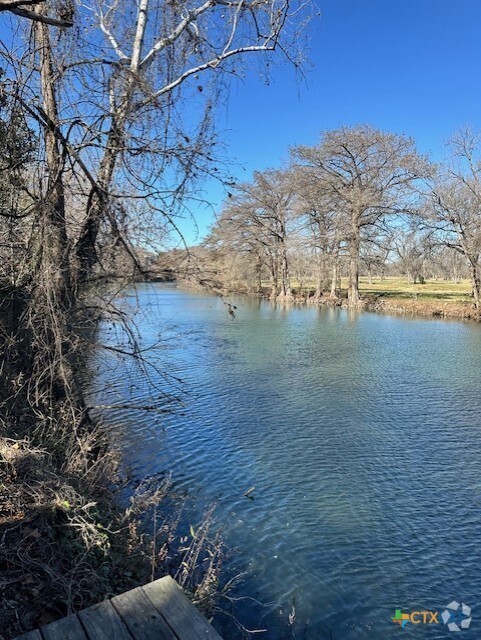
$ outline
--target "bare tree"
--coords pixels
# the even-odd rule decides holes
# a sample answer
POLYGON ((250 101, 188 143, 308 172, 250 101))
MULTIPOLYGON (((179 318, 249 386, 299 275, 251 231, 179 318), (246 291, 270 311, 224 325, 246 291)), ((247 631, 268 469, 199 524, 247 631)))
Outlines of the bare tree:
MULTIPOLYGON (((205 259, 201 267, 201 280, 205 281, 210 289, 214 289, 261 294, 263 290, 262 280, 265 275, 265 262, 266 258, 265 249, 262 243, 242 222, 242 216, 238 215, 231 209, 228 213, 225 209, 220 217, 210 230, 209 234, 202 243, 205 259)), ((182 269, 177 268, 176 272, 182 274, 182 269)))
POLYGON ((393 242, 393 246, 399 260, 399 265, 410 283, 424 283, 424 268, 431 255, 433 250, 432 233, 430 230, 420 229, 418 225, 413 228, 398 228, 394 233, 393 242))
POLYGON ((288 247, 288 227, 291 215, 291 209, 294 193, 291 181, 287 179, 285 172, 270 170, 255 173, 252 183, 244 183, 236 186, 231 197, 226 204, 215 228, 217 236, 221 236, 226 243, 230 241, 233 248, 241 246, 257 257, 258 274, 265 265, 269 273, 271 284, 271 297, 275 299, 290 299, 292 295, 290 281, 288 247))
POLYGON ((168 0, 80 4, 76 17, 69 0, 55 3, 1 0, 0 10, 11 12, 32 29, 33 38, 25 39, 25 45, 9 49, 4 45, 1 52, 9 75, 5 91, 16 99, 37 133, 43 153, 35 186, 29 193, 30 207, 25 224, 31 225, 26 260, 11 263, 14 270, 27 263, 30 280, 22 295, 29 300, 26 318, 37 336, 35 344, 43 349, 42 355, 31 349, 31 356, 38 362, 38 381, 64 377, 65 390, 72 385, 66 355, 70 350, 71 313, 107 248, 106 264, 115 263, 113 253, 121 248, 141 268, 135 254, 129 216, 142 208, 131 206, 142 198, 149 201, 144 210, 159 212, 163 220, 171 220, 176 207, 182 207, 189 185, 212 165, 213 132, 212 125, 213 103, 221 92, 228 74, 236 73, 235 60, 240 57, 271 52, 278 48, 289 58, 294 52, 295 34, 288 31, 296 25, 301 27, 304 5, 278 0, 268 2, 217 0, 175 3, 168 0), (91 26, 89 30, 63 30, 75 20, 91 26), (45 356, 52 365, 43 365, 45 356))
POLYGON ((452 157, 450 166, 441 171, 432 195, 430 214, 431 223, 442 243, 462 255, 468 264, 474 301, 477 312, 481 312, 481 141, 478 135, 469 130, 462 130, 451 140, 452 157))
POLYGON ((335 202, 338 216, 343 217, 349 254, 349 281, 348 296, 349 306, 356 307, 360 303, 359 286, 359 268, 362 233, 364 229, 375 227, 388 217, 411 213, 418 208, 418 182, 429 170, 428 163, 417 154, 413 140, 401 135, 384 133, 367 125, 324 132, 319 144, 314 147, 298 146, 292 150, 293 157, 298 164, 315 170, 320 184, 320 189, 335 202))
POLYGON ((306 235, 305 242, 312 252, 316 269, 315 277, 316 285, 314 299, 318 300, 328 291, 333 298, 339 293, 340 285, 339 257, 341 252, 341 246, 346 236, 345 216, 339 214, 337 207, 337 200, 333 200, 332 193, 325 189, 323 183, 319 178, 316 169, 310 166, 298 166, 290 171, 290 176, 296 196, 294 206, 294 210, 306 235))
POLYGON ((442 279, 446 281, 450 280, 458 285, 463 278, 469 278, 469 274, 467 262, 463 255, 457 251, 438 242, 436 237, 436 242, 433 243, 433 247, 426 263, 426 269, 432 279, 437 280, 442 279))
POLYGON ((179 2, 161 0, 89 1, 81 6, 80 16, 91 25, 83 46, 76 53, 63 56, 63 75, 72 82, 65 85, 70 93, 78 91, 77 109, 70 108, 64 115, 75 123, 71 134, 75 139, 75 148, 95 179, 85 196, 86 208, 75 242, 78 281, 86 281, 99 259, 96 244, 101 225, 109 225, 116 234, 112 201, 121 198, 149 198, 160 214, 172 220, 177 210, 185 209, 189 185, 213 168, 216 143, 213 127, 214 108, 229 77, 242 75, 244 60, 252 56, 269 55, 277 49, 297 65, 299 61, 299 34, 308 15, 307 4, 285 0, 186 0, 179 2))

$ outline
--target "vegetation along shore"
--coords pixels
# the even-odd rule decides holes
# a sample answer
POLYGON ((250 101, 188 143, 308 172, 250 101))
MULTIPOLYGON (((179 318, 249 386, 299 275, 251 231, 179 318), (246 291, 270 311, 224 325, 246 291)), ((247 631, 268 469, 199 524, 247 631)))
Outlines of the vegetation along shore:
MULTIPOLYGON (((410 284, 407 279, 398 277, 372 278, 370 283, 366 278, 360 277, 360 302, 358 306, 359 310, 391 314, 400 314, 433 317, 450 319, 479 320, 479 315, 474 304, 470 290, 470 284, 468 280, 462 280, 456 283, 432 280, 427 280, 422 284, 410 284)), ((291 302, 297 304, 312 304, 349 309, 347 294, 347 281, 341 280, 341 295, 333 297, 329 295, 319 298, 315 296, 315 287, 307 285, 302 290, 293 282, 291 302)), ((267 299, 272 299, 269 286, 264 286, 262 292, 258 294, 267 299)), ((253 295, 244 289, 238 288, 235 293, 253 295)))
POLYGON ((172 269, 188 280, 196 280, 216 290, 264 294, 279 302, 304 299, 322 304, 338 304, 352 308, 400 311, 440 316, 480 318, 481 308, 481 136, 470 129, 459 130, 448 144, 448 157, 441 163, 419 153, 414 140, 404 135, 385 132, 368 125, 359 125, 322 132, 318 144, 290 148, 288 162, 281 168, 255 172, 251 181, 233 184, 219 216, 202 244, 189 251, 173 251, 159 257, 158 264, 172 269))

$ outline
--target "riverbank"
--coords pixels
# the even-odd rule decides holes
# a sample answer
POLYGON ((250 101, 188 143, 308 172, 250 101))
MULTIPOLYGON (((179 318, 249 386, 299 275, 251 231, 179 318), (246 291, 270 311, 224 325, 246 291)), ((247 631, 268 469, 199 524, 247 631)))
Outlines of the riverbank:
POLYGON ((415 316, 424 316, 450 319, 473 320, 480 320, 473 303, 463 302, 446 301, 441 299, 437 300, 390 298, 379 297, 374 299, 364 298, 364 307, 366 310, 389 314, 401 314, 415 316))
MULTIPOLYGON (((112 458, 107 453, 89 465, 77 455, 75 461, 66 457, 62 461, 40 437, 25 436, 3 437, 0 441, 0 460, 2 472, 2 494, 0 508, 0 523, 2 534, 2 546, 0 552, 0 567, 2 575, 2 601, 0 608, 1 637, 6 640, 38 626, 62 617, 136 581, 146 572, 145 559, 139 562, 146 549, 141 550, 135 542, 133 522, 129 523, 113 505, 113 493, 107 488, 113 480, 112 458), (133 535, 128 532, 130 523, 133 535)), ((82 438, 84 448, 90 447, 86 439, 82 438)))
POLYGON ((374 279, 361 278, 360 286, 363 305, 366 310, 390 314, 398 314, 468 320, 478 320, 478 315, 471 295, 471 288, 468 280, 461 280, 457 282, 452 282, 440 280, 427 280, 423 283, 410 283, 404 278, 394 278, 374 279))
MULTIPOLYGON (((456 283, 438 280, 426 281, 422 284, 413 284, 402 278, 367 279, 361 277, 360 284, 361 301, 358 309, 380 313, 463 320, 480 320, 470 293, 469 281, 463 280, 456 283)), ((293 295, 289 298, 279 299, 275 301, 283 304, 290 303, 348 308, 347 297, 347 280, 342 279, 340 295, 334 297, 327 294, 316 298, 314 288, 308 284, 301 285, 294 281, 291 291, 293 295)), ((271 289, 266 284, 260 292, 254 293, 241 286, 234 291, 223 290, 224 295, 236 293, 256 296, 272 300, 271 289)))
POLYGON ((4 297, 4 312, 0 319, 0 345, 3 351, 0 366, 0 481, 0 584, 2 591, 0 610, 0 640, 6 640, 164 575, 171 574, 189 594, 202 611, 209 614, 214 606, 222 548, 220 538, 210 535, 213 514, 209 511, 201 521, 180 525, 180 513, 188 511, 184 497, 179 496, 172 482, 163 474, 135 485, 126 481, 128 470, 121 458, 117 425, 92 419, 83 400, 84 384, 97 325, 92 330, 69 332, 59 371, 68 373, 68 386, 62 386, 56 369, 45 359, 44 369, 49 375, 49 387, 43 387, 40 367, 32 368, 32 354, 39 357, 34 332, 20 324, 23 315, 4 297))
POLYGON ((50 448, 34 444, 31 437, 0 438, 1 497, 0 502, 0 528, 2 539, 0 562, 2 597, 0 608, 0 639, 7 640, 130 589, 143 585, 158 577, 171 574, 180 583, 202 611, 211 615, 216 600, 222 545, 219 537, 211 537, 212 513, 208 513, 201 522, 185 530, 179 526, 179 515, 185 507, 185 499, 180 499, 170 481, 156 479, 131 490, 114 483, 119 481, 119 458, 107 443, 112 441, 112 433, 96 426, 89 438, 80 437, 85 452, 100 445, 103 451, 88 463, 82 454, 62 460, 50 448), (122 488, 132 495, 127 507, 122 508, 118 493, 122 488))

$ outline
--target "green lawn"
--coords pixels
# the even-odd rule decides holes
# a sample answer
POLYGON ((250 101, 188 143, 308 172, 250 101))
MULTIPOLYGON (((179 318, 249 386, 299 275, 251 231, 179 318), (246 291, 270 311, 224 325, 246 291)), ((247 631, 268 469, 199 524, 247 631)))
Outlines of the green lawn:
MULTIPOLYGON (((378 278, 373 278, 371 285, 366 278, 360 278, 360 289, 362 293, 381 295, 385 297, 396 299, 403 299, 416 298, 422 300, 439 300, 457 302, 470 302, 470 297, 471 287, 468 280, 463 280, 458 284, 450 281, 438 280, 428 280, 423 284, 411 284, 404 278, 389 277, 382 281, 378 278)), ((347 288, 347 279, 342 279, 342 287, 347 288)))
MULTIPOLYGON (((360 277, 360 294, 381 296, 393 300, 401 300, 416 299, 422 301, 441 301, 457 303, 472 302, 470 280, 463 280, 459 283, 441 280, 426 280, 425 284, 410 284, 404 277, 386 277, 383 281, 379 278, 373 278, 370 284, 367 277, 360 277)), ((303 289, 315 289, 315 282, 304 282, 303 289)), ((348 278, 342 278, 341 284, 343 292, 347 292, 348 278)), ((299 285, 295 279, 291 279, 291 285, 295 292, 299 285)), ((266 280, 263 284, 268 289, 270 285, 266 280)))

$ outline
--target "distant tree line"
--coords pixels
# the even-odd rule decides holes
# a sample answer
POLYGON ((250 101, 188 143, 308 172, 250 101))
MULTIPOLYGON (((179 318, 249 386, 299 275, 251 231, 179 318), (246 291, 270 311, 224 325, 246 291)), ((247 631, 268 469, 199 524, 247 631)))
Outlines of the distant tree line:
POLYGON ((425 278, 443 278, 458 281, 463 277, 470 277, 474 305, 480 311, 481 199, 481 147, 479 138, 468 129, 459 133, 450 142, 451 157, 445 164, 436 164, 416 150, 414 140, 403 135, 387 133, 369 126, 354 126, 324 132, 316 146, 296 146, 289 151, 290 161, 286 168, 255 172, 251 182, 234 185, 203 246, 204 270, 222 287, 260 293, 269 282, 270 297, 279 300, 291 299, 293 295, 292 282, 296 283, 296 293, 318 300, 340 296, 340 276, 348 277, 347 297, 349 306, 356 307, 361 303, 359 288, 360 275, 384 277, 388 274, 402 274, 411 282, 423 282, 425 278))

